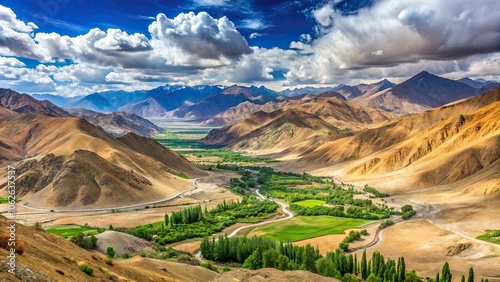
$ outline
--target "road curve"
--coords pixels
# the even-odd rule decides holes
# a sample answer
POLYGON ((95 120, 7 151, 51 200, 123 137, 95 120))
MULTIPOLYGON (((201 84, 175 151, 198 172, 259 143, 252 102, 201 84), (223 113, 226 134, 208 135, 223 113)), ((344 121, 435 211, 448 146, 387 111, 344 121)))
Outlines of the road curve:
MULTIPOLYGON (((290 219, 295 215, 287 209, 288 205, 284 203, 273 200, 273 201, 281 206, 284 213, 287 214, 287 217, 258 223, 253 224, 240 227, 236 229, 231 233, 227 236, 228 238, 236 236, 237 232, 238 234, 241 230, 257 226, 268 224, 270 223, 284 221, 290 219)), ((200 263, 204 263, 207 261, 203 259, 203 258, 200 251, 198 249, 198 251, 194 253, 194 254, 196 258, 200 263)), ((258 197, 264 200, 268 199, 264 196, 265 195, 260 194, 259 190, 258 188, 255 192, 258 197)))
MULTIPOLYGON (((181 192, 171 197, 165 199, 144 203, 132 205, 115 207, 106 208, 84 209, 62 210, 54 210, 54 212, 61 213, 71 213, 92 212, 118 211, 122 211, 126 210, 145 208, 146 206, 153 205, 164 204, 169 202, 181 196, 186 193, 193 191, 197 189, 197 183, 200 178, 196 178, 193 183, 193 188, 181 192)), ((36 210, 39 212, 31 212, 17 213, 17 215, 30 214, 43 214, 51 212, 51 210, 47 209, 36 208, 27 206, 22 207, 29 209, 36 210)))
MULTIPOLYGON (((288 206, 284 203, 276 201, 274 201, 282 207, 284 213, 287 214, 287 217, 263 222, 253 224, 240 227, 236 229, 226 237, 233 237, 240 231, 248 228, 267 224, 275 222, 278 222, 290 219, 295 215, 287 209, 288 206)), ((258 188, 256 191, 255 191, 258 197, 264 200, 267 198, 261 194, 260 193, 258 188)))

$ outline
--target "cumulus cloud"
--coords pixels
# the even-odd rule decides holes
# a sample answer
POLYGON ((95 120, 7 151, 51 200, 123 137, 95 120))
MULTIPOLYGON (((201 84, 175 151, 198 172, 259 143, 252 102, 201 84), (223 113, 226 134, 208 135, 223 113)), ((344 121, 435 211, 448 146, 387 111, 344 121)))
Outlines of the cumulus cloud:
POLYGON ((333 23, 333 16, 334 16, 336 12, 335 12, 331 3, 328 4, 313 11, 313 15, 317 22, 324 27, 328 27, 332 25, 333 23))
POLYGON ((328 4, 312 12, 322 32, 318 38, 311 43, 293 42, 289 47, 307 51, 314 55, 304 58, 303 65, 293 66, 287 77, 295 81, 309 81, 326 82, 352 70, 369 73, 368 69, 375 67, 389 68, 400 65, 417 64, 421 61, 460 60, 475 54, 484 54, 500 50, 500 2, 493 0, 479 0, 472 2, 465 0, 445 0, 439 1, 417 0, 380 0, 370 7, 363 8, 355 15, 343 15, 328 4))
POLYGON ((24 67, 25 65, 24 63, 15 58, 5 57, 0 57, 0 66, 18 67, 24 67))
MULTIPOLYGON (((197 58, 206 59, 234 58, 252 52, 246 40, 238 31, 233 23, 226 17, 215 19, 205 12, 201 12, 197 14, 191 12, 186 14, 182 13, 173 19, 169 19, 165 14, 159 14, 154 22, 149 26, 149 30, 154 40, 158 40, 165 49, 166 52, 181 52, 185 55, 193 56, 197 58)), ((170 54, 165 54, 167 59, 174 61, 170 54)))
MULTIPOLYGON (((465 0, 380 0, 354 14, 346 15, 334 9, 336 1, 310 11, 317 24, 315 33, 301 35, 289 45, 289 49, 251 47, 237 28, 258 29, 266 28, 265 22, 258 17, 237 22, 238 26, 225 17, 217 19, 205 12, 196 13, 182 13, 172 19, 159 13, 149 26, 149 34, 129 33, 119 29, 102 30, 97 28, 75 37, 51 33, 38 32, 36 25, 19 20, 12 10, 0 5, 0 86, 13 88, 26 92, 58 92, 68 96, 112 89, 132 90, 155 87, 164 83, 187 84, 256 84, 279 85, 356 83, 386 78, 402 79, 424 70, 454 78, 466 76, 499 79, 498 73, 500 42, 500 2, 492 0, 478 0, 473 3, 465 0), (15 57, 31 58, 41 62, 36 68, 29 68, 15 57), (57 61, 66 62, 64 66, 52 64, 57 61)), ((229 2, 224 0, 197 0, 197 6, 224 6, 229 2)), ((255 31, 248 36, 253 39, 265 34, 255 31)))
POLYGON ((0 25, 5 28, 9 28, 19 32, 25 33, 29 33, 33 32, 34 29, 38 29, 38 27, 32 22, 26 23, 18 19, 16 15, 13 11, 13 10, 9 8, 2 5, 0 5, 0 25))
POLYGON ((148 40, 145 35, 137 33, 130 35, 125 32, 118 29, 108 29, 106 36, 95 41, 94 46, 97 49, 107 51, 124 51, 129 52, 144 51, 151 50, 151 46, 148 40))

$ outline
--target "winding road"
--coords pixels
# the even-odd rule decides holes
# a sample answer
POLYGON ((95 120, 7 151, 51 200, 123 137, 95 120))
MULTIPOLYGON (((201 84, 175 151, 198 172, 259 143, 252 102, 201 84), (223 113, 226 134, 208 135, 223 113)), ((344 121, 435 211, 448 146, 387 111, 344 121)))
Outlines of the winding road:
MULTIPOLYGON (((295 215, 287 209, 288 205, 284 203, 273 200, 273 201, 281 206, 283 211, 287 216, 283 218, 272 220, 262 222, 244 226, 240 227, 236 229, 227 236, 228 238, 236 236, 241 230, 257 226, 264 225, 271 223, 283 221, 291 219, 295 215)), ((202 263, 206 262, 202 257, 201 253, 199 250, 194 254, 200 263, 202 263)), ((267 198, 259 192, 259 188, 255 192, 257 196, 261 199, 266 200, 267 198)))
MULTIPOLYGON (((236 229, 231 233, 227 236, 228 238, 233 237, 242 230, 245 229, 252 227, 263 225, 275 222, 278 222, 290 219, 295 215, 287 209, 288 206, 284 203, 272 200, 276 203, 279 204, 282 208, 284 213, 287 214, 287 217, 263 222, 253 224, 240 227, 236 229)), ((261 194, 260 193, 258 188, 255 192, 260 199, 266 200, 266 197, 261 194)))
MULTIPOLYGON (((139 209, 144 208, 147 206, 153 205, 164 204, 169 202, 181 196, 186 193, 196 190, 198 186, 197 182, 199 181, 199 177, 193 181, 193 188, 181 192, 171 197, 165 199, 144 203, 132 205, 115 207, 104 208, 86 209, 59 210, 55 210, 52 212, 63 213, 72 213, 93 212, 97 212, 118 211, 124 211, 134 209, 139 209)), ((17 215, 32 214, 43 214, 51 212, 51 210, 26 206, 22 207, 33 210, 36 210, 36 212, 32 212, 16 213, 17 215)))

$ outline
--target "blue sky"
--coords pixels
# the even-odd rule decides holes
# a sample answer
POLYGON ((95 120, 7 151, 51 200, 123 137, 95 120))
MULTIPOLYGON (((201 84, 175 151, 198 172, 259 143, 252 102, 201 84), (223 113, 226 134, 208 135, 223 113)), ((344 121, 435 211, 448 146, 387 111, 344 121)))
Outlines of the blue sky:
POLYGON ((398 82, 423 70, 451 78, 478 77, 498 80, 500 60, 500 2, 495 0, 478 0, 473 2, 464 0, 384 0, 264 1, 194 0, 185 1, 79 0, 5 0, 0 3, 0 86, 30 93, 51 93, 69 96, 113 89, 131 90, 149 88, 165 84, 222 84, 263 85, 277 90, 308 85, 318 86, 376 81, 386 77, 398 82))

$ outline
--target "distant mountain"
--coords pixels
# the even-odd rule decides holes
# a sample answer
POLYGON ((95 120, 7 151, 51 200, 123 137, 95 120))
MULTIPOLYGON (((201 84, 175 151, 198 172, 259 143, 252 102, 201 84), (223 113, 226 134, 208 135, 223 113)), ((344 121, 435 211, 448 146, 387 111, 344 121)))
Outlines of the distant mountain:
POLYGON ((36 99, 40 101, 46 100, 52 103, 57 106, 62 108, 66 107, 67 104, 71 103, 83 98, 85 96, 65 97, 59 95, 47 94, 32 94, 31 96, 36 99))
POLYGON ((454 101, 474 96, 477 92, 476 89, 460 82, 433 75, 424 71, 400 84, 389 89, 383 90, 374 94, 370 93, 364 94, 353 99, 353 101, 362 105, 381 109, 395 114, 402 115, 412 113, 418 113, 433 108, 439 107, 454 101))
POLYGON ((221 92, 211 96, 199 102, 192 104, 186 104, 180 107, 170 114, 174 117, 197 120, 206 120, 232 107, 244 102, 250 102, 256 104, 264 104, 270 101, 276 100, 279 95, 275 92, 264 87, 244 87, 235 85, 228 88, 221 92))
POLYGON ((128 105, 118 108, 118 110, 132 114, 138 115, 145 118, 150 117, 160 117, 164 115, 168 110, 161 105, 155 98, 149 98, 136 103, 128 105))
POLYGON ((313 95, 314 94, 301 95, 289 98, 288 100, 276 101, 272 101, 262 105, 249 102, 245 102, 230 108, 214 117, 203 122, 203 124, 213 126, 223 126, 231 124, 243 119, 258 111, 271 112, 281 109, 298 109, 307 113, 316 114, 333 125, 342 128, 358 129, 393 118, 392 115, 381 110, 363 107, 352 103, 346 103, 345 98, 334 90, 329 91, 313 95))
POLYGON ((163 132, 163 129, 159 127, 147 120, 137 115, 120 112, 115 112, 107 114, 100 113, 84 109, 68 109, 68 112, 74 116, 80 117, 85 119, 92 124, 101 128, 114 135, 124 135, 127 133, 132 132, 139 135, 147 137, 151 137, 159 133, 163 132))
POLYGON ((0 105, 15 112, 20 113, 33 113, 57 117, 68 117, 72 115, 48 101, 40 101, 26 94, 21 94, 10 89, 6 89, 0 88, 0 105))
POLYGON ((96 93, 93 94, 98 94, 105 98, 111 106, 117 109, 123 106, 141 101, 151 97, 152 93, 154 93, 154 89, 152 90, 140 90, 131 92, 123 91, 108 91, 96 93))
POLYGON ((157 117, 164 116, 169 111, 171 111, 183 106, 191 105, 211 96, 221 93, 225 88, 218 86, 210 86, 204 85, 192 87, 184 86, 175 86, 167 85, 150 90, 147 94, 150 98, 138 101, 134 103, 121 106, 118 110, 139 115, 143 117, 157 117))
POLYGON ((338 94, 339 93, 344 96, 347 100, 351 100, 356 97, 363 95, 371 95, 378 92, 395 86, 395 84, 391 82, 386 79, 379 82, 371 84, 361 84, 353 86, 346 85, 335 90, 338 94))
POLYGON ((293 97, 306 94, 315 94, 324 92, 341 88, 342 87, 346 85, 341 84, 341 85, 334 87, 313 87, 309 86, 301 88, 287 89, 284 90, 278 93, 281 95, 287 97, 293 97))
POLYGON ((470 78, 466 77, 465 78, 459 79, 457 81, 465 84, 470 86, 474 88, 481 88, 491 83, 496 83, 492 81, 487 81, 483 79, 478 79, 474 80, 470 78))
POLYGON ((94 93, 86 96, 74 102, 67 104, 65 108, 81 108, 104 113, 110 112, 112 112, 117 109, 116 108, 112 106, 106 98, 100 94, 96 93, 94 93))

